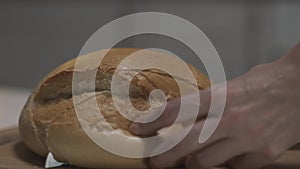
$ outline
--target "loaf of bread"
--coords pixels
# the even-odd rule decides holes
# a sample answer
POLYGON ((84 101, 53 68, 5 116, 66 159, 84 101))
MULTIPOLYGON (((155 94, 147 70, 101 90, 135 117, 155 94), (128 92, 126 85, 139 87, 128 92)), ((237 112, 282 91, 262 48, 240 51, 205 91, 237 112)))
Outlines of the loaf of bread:
MULTIPOLYGON (((28 148, 35 153, 45 157, 50 152, 53 154, 56 160, 80 167, 91 168, 145 168, 143 159, 121 157, 108 152, 101 148, 88 137, 82 128, 76 116, 72 99, 72 82, 73 72, 78 71, 74 68, 77 59, 73 59, 60 66, 54 70, 43 79, 33 91, 22 111, 19 121, 19 129, 21 137, 28 148)), ((124 134, 135 137, 128 131, 131 121, 121 115, 114 106, 110 89, 112 76, 122 60, 132 53, 139 50, 130 48, 116 48, 110 50, 105 56, 100 65, 93 69, 97 69, 95 84, 96 99, 104 119, 93 118, 89 120, 104 120, 108 122, 113 129, 122 131, 124 134)), ((130 84, 130 89, 131 103, 139 110, 144 111, 148 109, 150 105, 148 98, 150 92, 154 89, 161 89, 170 100, 181 96, 180 91, 176 82, 172 77, 162 70, 152 69, 148 69, 139 72, 133 79, 130 84)), ((200 90, 210 87, 210 80, 203 74, 190 65, 188 66, 194 75, 197 82, 197 88, 200 90)), ((76 93, 76 97, 86 97, 95 91, 88 89, 83 89, 76 93)), ((81 56, 90 60, 106 51, 102 50, 81 56)), ((146 50, 146 54, 160 57, 167 54, 161 52, 150 50, 146 50)), ((96 127, 99 133, 106 131, 106 125, 101 125, 96 127)), ((175 80, 184 81, 186 85, 193 85, 181 77, 175 80)), ((130 113, 125 103, 123 109, 130 113)), ((119 73, 118 76, 125 76, 124 73, 119 73)), ((126 72, 135 71, 123 69, 126 72)), ((85 72, 79 72, 84 76, 85 72)), ((89 106, 85 111, 89 112, 89 106)), ((111 135, 106 134, 107 138, 111 135)))

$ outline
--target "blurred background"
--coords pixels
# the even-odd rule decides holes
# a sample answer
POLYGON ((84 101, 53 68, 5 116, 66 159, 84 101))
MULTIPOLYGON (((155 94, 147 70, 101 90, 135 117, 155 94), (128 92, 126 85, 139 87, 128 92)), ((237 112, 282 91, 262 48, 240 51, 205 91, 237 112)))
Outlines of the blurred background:
MULTIPOLYGON (((22 0, 8 1, 0 0, 0 47, 1 53, 0 58, 0 119, 7 119, 9 115, 1 116, 1 112, 19 112, 30 90, 35 87, 39 80, 54 68, 68 60, 77 56, 86 40, 99 28, 109 22, 122 16, 133 13, 149 11, 154 12, 163 12, 173 14, 188 20, 200 28, 210 39, 215 46, 221 58, 228 80, 244 73, 254 65, 275 60, 283 55, 300 40, 300 1, 292 0, 277 0, 257 1, 245 0, 235 1, 231 0, 223 1, 212 0, 208 1, 156 0, 93 0, 78 0, 42 1, 22 0)), ((186 46, 173 39, 157 35, 143 35, 129 38, 116 45, 120 47, 127 47, 160 48, 168 50, 176 54, 188 62, 203 70, 200 62, 186 46)))

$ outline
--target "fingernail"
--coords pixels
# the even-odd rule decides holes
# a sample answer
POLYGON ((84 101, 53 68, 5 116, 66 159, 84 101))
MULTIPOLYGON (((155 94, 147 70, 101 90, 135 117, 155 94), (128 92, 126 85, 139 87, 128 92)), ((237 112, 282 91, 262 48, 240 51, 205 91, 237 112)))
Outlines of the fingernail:
POLYGON ((131 132, 134 134, 140 134, 141 133, 141 129, 139 125, 135 123, 134 123, 130 125, 129 130, 131 132))

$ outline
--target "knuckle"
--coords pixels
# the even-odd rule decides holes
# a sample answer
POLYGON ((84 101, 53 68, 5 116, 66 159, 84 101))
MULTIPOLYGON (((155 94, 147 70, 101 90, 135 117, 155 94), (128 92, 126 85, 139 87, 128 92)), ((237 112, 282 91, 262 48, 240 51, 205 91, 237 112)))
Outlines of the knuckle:
POLYGON ((280 154, 277 148, 271 144, 272 145, 268 145, 264 150, 262 153, 262 156, 267 160, 272 160, 274 159, 280 154))
POLYGON ((225 113, 226 113, 225 119, 225 123, 227 123, 229 125, 236 126, 238 124, 242 123, 244 118, 243 112, 244 110, 238 107, 231 107, 230 109, 229 107, 225 113))
POLYGON ((250 128, 249 128, 247 133, 250 138, 260 138, 258 137, 262 136, 263 132, 261 128, 254 125, 255 126, 250 126, 250 128))
POLYGON ((149 160, 148 164, 151 169, 160 169, 161 168, 158 160, 149 160))
POLYGON ((196 156, 192 157, 189 161, 188 167, 189 166, 193 166, 199 168, 204 169, 208 167, 206 163, 206 159, 205 161, 201 156, 196 156))

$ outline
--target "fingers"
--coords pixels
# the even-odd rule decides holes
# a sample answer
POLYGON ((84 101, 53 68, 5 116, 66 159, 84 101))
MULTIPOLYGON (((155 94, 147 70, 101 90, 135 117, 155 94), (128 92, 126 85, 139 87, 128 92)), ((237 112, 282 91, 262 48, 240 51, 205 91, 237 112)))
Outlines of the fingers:
MULTIPOLYGON (((204 143, 200 144, 198 141, 199 135, 203 126, 204 121, 199 121, 201 122, 196 123, 191 130, 187 136, 178 144, 170 150, 160 155, 149 158, 149 166, 152 168, 167 168, 176 166, 184 164, 185 158, 189 155, 199 151, 203 148, 217 141, 222 139, 225 135, 221 134, 221 130, 217 129, 213 136, 208 140, 204 143)), ((174 140, 175 137, 179 137, 177 135, 181 133, 177 133, 177 134, 173 139, 172 137, 168 139, 168 140, 158 147, 159 148, 164 148, 164 145, 172 144, 174 140)))
POLYGON ((231 162, 228 163, 232 168, 237 169, 256 169, 260 168, 265 165, 265 161, 264 158, 262 158, 256 155, 252 154, 247 154, 235 158, 229 161, 231 162))
POLYGON ((237 169, 257 169, 265 166, 269 164, 280 156, 281 153, 275 152, 273 150, 263 149, 262 150, 254 152, 255 153, 248 153, 237 157, 232 159, 228 163, 232 168, 237 169))
MULTIPOLYGON (((179 110, 180 105, 180 101, 179 99, 175 99, 175 100, 168 102, 167 102, 165 110, 163 112, 158 118, 151 122, 147 123, 134 123, 130 125, 129 131, 136 135, 141 135, 143 136, 152 135, 156 133, 156 131, 173 123, 177 117, 179 110)), ((140 117, 142 118, 151 118, 152 117, 150 113, 150 116, 148 115, 140 117)), ((159 112, 153 112, 156 113, 161 113, 159 112)), ((152 115, 155 116, 155 114, 152 115)))
MULTIPOLYGON (((150 135, 154 135, 157 131, 158 130, 164 127, 172 125, 177 118, 177 122, 179 123, 192 121, 206 116, 206 112, 208 112, 210 104, 210 90, 205 91, 201 92, 200 101, 202 103, 196 102, 195 101, 197 96, 199 99, 199 93, 192 94, 185 96, 181 98, 178 98, 168 102, 165 109, 161 115, 155 120, 151 122, 147 123, 134 123, 130 126, 129 131, 136 135, 146 136, 150 135), (186 110, 190 108, 192 110, 190 111, 186 111, 178 117, 181 107, 180 108, 182 102, 186 103, 182 106, 186 110), (199 114, 198 112, 204 112, 199 114), (200 106, 200 111, 199 108, 199 104, 200 106), (193 109, 196 108, 198 109, 193 109)), ((140 118, 152 118, 151 117, 143 116, 140 118)), ((161 112, 157 112, 155 113, 159 113, 161 112)), ((155 116, 155 114, 152 115, 155 116)))
POLYGON ((234 157, 235 157, 244 153, 242 148, 238 147, 237 146, 235 142, 231 139, 226 139, 219 141, 203 149, 192 155, 186 160, 185 165, 186 163, 186 168, 191 169, 206 169, 214 167, 223 164, 234 157))

